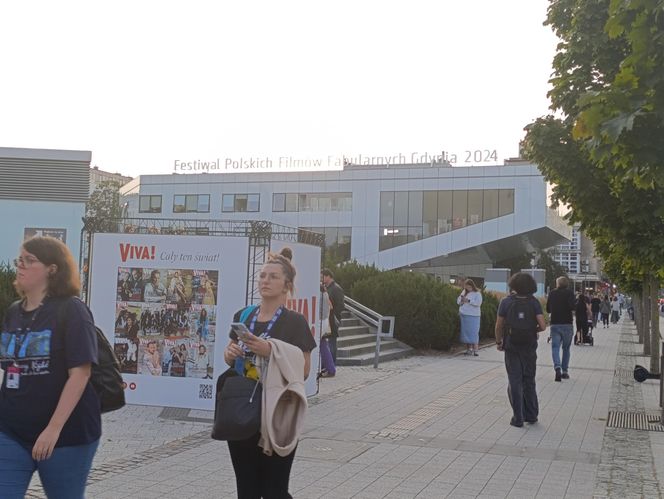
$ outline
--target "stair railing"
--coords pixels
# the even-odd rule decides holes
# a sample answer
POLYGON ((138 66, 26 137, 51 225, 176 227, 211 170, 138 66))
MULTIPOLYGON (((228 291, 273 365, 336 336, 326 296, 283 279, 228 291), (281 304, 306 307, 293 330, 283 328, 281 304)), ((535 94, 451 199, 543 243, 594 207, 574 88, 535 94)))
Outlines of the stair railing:
POLYGON ((392 338, 394 335, 394 329, 395 317, 382 315, 376 312, 356 301, 346 296, 344 300, 345 309, 370 326, 376 328, 376 345, 373 368, 377 368, 379 363, 381 340, 382 337, 392 338))

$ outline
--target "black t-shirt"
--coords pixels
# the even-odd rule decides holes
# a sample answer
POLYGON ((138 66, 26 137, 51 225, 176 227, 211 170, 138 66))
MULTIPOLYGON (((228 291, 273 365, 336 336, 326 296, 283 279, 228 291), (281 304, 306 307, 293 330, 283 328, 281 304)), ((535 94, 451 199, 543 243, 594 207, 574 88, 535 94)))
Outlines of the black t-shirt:
POLYGON ((575 303, 574 293, 569 288, 557 288, 550 291, 547 301, 546 308, 550 315, 550 324, 573 324, 573 314, 575 303))
MULTIPOLYGON (((0 431, 8 433, 28 445, 32 445, 48 424, 56 408, 68 376, 68 369, 97 361, 97 343, 93 320, 85 304, 75 297, 64 302, 60 299, 46 299, 41 307, 28 313, 20 307, 12 307, 6 317, 0 333, 0 366, 5 370, 16 362, 20 370, 18 389, 7 388, 5 375, 0 390, 0 431), (59 306, 66 306, 66 331, 58 331, 56 327, 59 306)), ((61 447, 87 444, 99 439, 101 432, 100 402, 92 386, 88 383, 78 403, 62 429, 56 447, 61 447)))
MULTIPOLYGON (((316 347, 316 343, 312 334, 308 323, 303 315, 292 310, 284 309, 280 316, 275 322, 269 333, 269 337, 280 340, 298 347, 304 352, 310 352, 316 347)), ((253 333, 258 336, 264 333, 270 321, 264 322, 258 322, 257 320, 253 333)), ((253 316, 256 314, 258 309, 254 309, 243 322, 249 327, 253 316)), ((235 313, 233 320, 235 322, 239 322, 243 309, 235 313)), ((238 340, 236 335, 232 330, 230 334, 231 339, 238 340)))
POLYGON ((600 308, 601 301, 599 298, 595 297, 591 300, 591 311, 594 313, 598 313, 600 308))

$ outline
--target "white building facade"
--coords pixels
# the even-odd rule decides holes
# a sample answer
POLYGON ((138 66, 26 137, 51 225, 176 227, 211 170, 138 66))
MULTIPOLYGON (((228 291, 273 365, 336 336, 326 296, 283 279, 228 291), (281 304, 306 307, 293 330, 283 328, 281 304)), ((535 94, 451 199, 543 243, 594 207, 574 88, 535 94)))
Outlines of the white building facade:
POLYGON ((24 239, 36 235, 48 235, 64 240, 78 261, 80 250, 80 241, 89 189, 91 152, 83 151, 11 148, 0 148, 0 212, 2 216, 3 237, 0 241, 0 262, 9 263, 17 256, 19 247, 24 239))
POLYGON ((484 270, 496 261, 527 251, 551 247, 569 237, 569 228, 555 211, 547 207, 547 184, 536 166, 530 163, 500 166, 459 167, 410 165, 372 166, 348 166, 339 171, 151 175, 138 177, 121 188, 122 203, 127 203, 127 218, 142 218, 204 220, 266 220, 280 224, 324 233, 327 249, 342 259, 353 259, 385 269, 408 269, 433 274, 444 280, 452 275, 483 276, 484 270))

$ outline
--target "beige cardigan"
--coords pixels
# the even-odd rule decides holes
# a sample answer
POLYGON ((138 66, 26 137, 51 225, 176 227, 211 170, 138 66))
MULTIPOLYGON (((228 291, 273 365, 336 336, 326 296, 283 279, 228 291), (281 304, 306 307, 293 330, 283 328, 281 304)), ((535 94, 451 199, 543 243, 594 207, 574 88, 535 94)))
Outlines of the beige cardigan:
POLYGON ((277 339, 269 338, 271 349, 267 370, 261 368, 262 375, 263 390, 260 446, 265 454, 270 455, 274 452, 280 456, 286 456, 294 450, 303 427, 307 406, 307 400, 304 385, 304 358, 302 350, 298 347, 277 339))

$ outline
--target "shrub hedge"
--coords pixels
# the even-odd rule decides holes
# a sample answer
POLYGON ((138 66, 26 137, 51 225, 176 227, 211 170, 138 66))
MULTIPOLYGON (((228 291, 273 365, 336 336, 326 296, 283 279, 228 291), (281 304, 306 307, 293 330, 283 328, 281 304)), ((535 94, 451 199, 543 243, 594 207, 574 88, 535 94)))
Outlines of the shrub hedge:
POLYGON ((4 315, 10 304, 19 298, 14 288, 13 283, 16 277, 13 267, 8 263, 0 262, 0 325, 4 320, 4 315))
POLYGON ((353 297, 352 290, 355 283, 360 280, 377 275, 381 273, 375 266, 363 265, 354 260, 330 269, 334 274, 335 281, 343 288, 346 294, 352 298, 353 297))
MULTIPOLYGON (((392 315, 396 317, 395 330, 395 337, 416 349, 448 350, 458 339, 460 323, 456 301, 460 290, 448 284, 439 282, 420 273, 400 272, 380 272, 376 270, 375 274, 355 281, 350 291, 353 298, 370 308, 384 315, 392 315)), ((498 300, 492 293, 483 293, 483 298, 480 337, 493 337, 498 300)))

